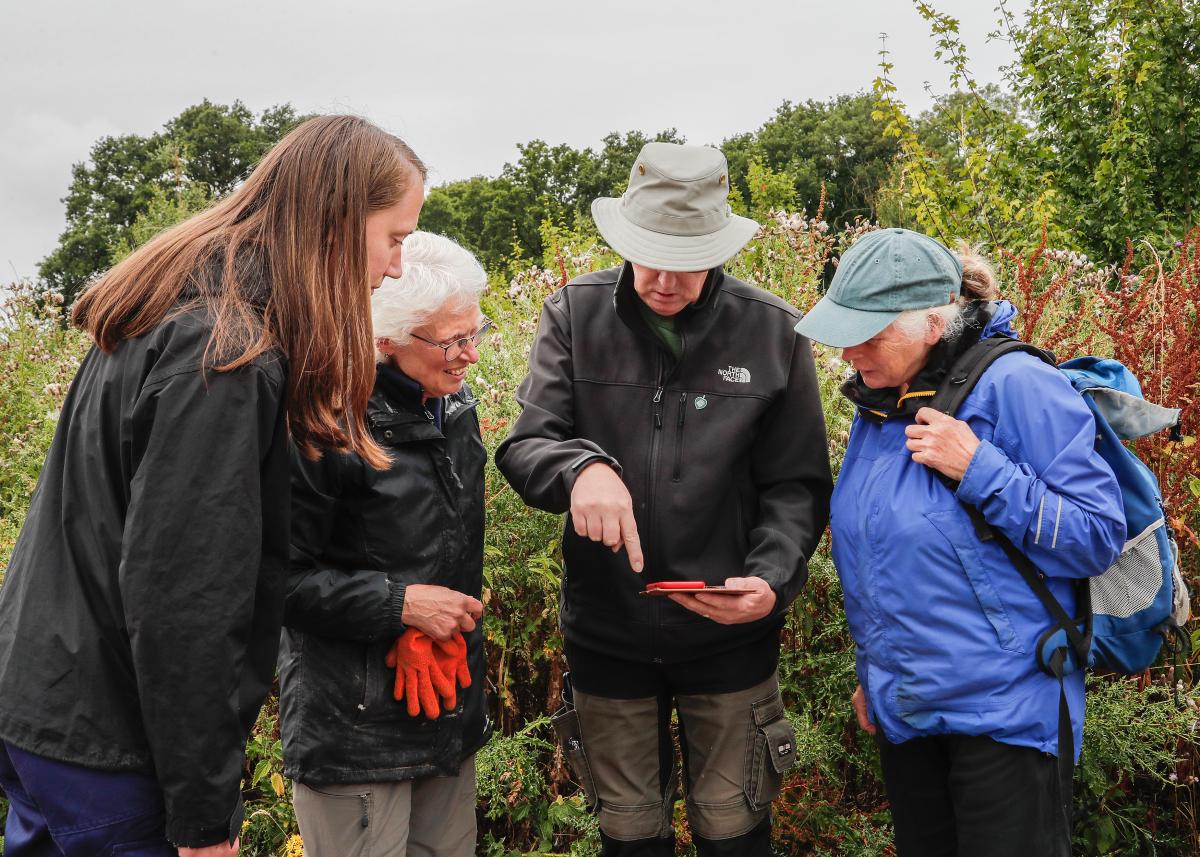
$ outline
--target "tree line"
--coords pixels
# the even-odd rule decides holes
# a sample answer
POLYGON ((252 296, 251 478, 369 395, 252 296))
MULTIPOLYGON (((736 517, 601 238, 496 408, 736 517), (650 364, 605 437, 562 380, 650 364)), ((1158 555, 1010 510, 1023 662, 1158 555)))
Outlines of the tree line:
MULTIPOLYGON (((771 210, 803 211, 838 224, 860 218, 918 228, 944 240, 964 238, 1013 249, 1029 247, 1047 232, 1056 245, 1088 254, 1100 264, 1121 261, 1128 239, 1169 247, 1193 223, 1200 189, 1200 99, 1200 1, 1188 0, 1034 0, 1024 21, 1016 22, 1001 2, 999 32, 1016 50, 1003 87, 978 85, 972 77, 956 19, 921 1, 914 5, 930 26, 936 54, 949 66, 951 90, 919 116, 910 116, 890 79, 892 64, 885 48, 871 91, 781 105, 760 127, 719 142, 730 164, 731 203, 738 212, 761 218, 771 210)), ((153 234, 230 190, 248 174, 259 157, 303 117, 288 103, 255 114, 240 102, 224 105, 204 101, 183 111, 154 134, 104 137, 95 143, 86 162, 75 164, 65 199, 67 227, 38 269, 42 288, 63 293, 68 303, 87 282, 153 234)), ((635 155, 648 140, 687 142, 676 130, 611 132, 593 149, 535 140, 517 144, 517 157, 494 176, 476 176, 431 188, 421 217, 422 228, 451 236, 475 252, 490 270, 512 270, 543 257, 544 224, 588 231, 590 200, 622 193, 635 155)))

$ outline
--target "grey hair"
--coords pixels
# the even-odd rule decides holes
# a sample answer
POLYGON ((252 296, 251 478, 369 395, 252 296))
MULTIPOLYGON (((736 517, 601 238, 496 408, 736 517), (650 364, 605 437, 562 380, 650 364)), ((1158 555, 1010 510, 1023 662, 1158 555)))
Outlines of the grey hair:
MULTIPOLYGON (((374 293, 371 300, 372 316, 375 338, 389 338, 399 346, 409 342, 413 330, 426 323, 443 308, 458 312, 477 305, 487 285, 487 275, 477 259, 467 250, 449 238, 431 233, 417 231, 404 240, 402 256, 403 275, 398 279, 387 279, 374 293)), ((385 358, 377 351, 377 361, 385 358)))
POLYGON ((994 300, 1000 297, 996 274, 990 262, 979 253, 978 248, 960 240, 956 253, 963 268, 961 294, 948 304, 921 310, 909 310, 902 313, 892 323, 897 332, 911 340, 921 339, 932 321, 931 316, 939 316, 943 323, 942 339, 947 341, 961 335, 965 322, 961 311, 970 303, 981 300, 994 300))

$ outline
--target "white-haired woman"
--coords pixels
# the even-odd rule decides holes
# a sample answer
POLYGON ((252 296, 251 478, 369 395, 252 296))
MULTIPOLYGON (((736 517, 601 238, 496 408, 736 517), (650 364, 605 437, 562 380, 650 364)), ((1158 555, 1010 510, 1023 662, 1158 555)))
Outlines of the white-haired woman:
POLYGON ((294 781, 294 804, 308 857, 350 857, 361 854, 460 856, 475 854, 475 753, 490 733, 484 698, 485 659, 481 629, 484 467, 486 460, 473 397, 463 381, 491 327, 478 306, 487 276, 471 254, 447 238, 417 231, 405 241, 403 278, 386 282, 371 299, 378 367, 366 418, 375 439, 392 456, 391 468, 377 471, 355 454, 329 454, 317 462, 293 455, 292 566, 280 667, 282 733, 286 774, 294 781))

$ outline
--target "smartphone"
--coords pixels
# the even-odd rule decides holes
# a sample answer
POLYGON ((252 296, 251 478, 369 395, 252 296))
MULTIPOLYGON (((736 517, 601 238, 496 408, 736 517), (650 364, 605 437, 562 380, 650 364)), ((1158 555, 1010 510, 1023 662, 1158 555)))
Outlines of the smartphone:
POLYGON ((700 592, 732 596, 742 596, 750 594, 754 590, 730 589, 722 585, 708 585, 701 581, 663 581, 648 584, 639 594, 649 596, 663 596, 673 593, 696 593, 700 592))

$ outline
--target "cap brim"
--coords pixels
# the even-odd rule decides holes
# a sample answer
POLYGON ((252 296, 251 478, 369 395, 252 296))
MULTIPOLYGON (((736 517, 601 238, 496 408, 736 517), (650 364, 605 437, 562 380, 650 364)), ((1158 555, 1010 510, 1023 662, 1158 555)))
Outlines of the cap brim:
POLYGON ((832 347, 843 348, 855 346, 867 341, 882 331, 900 315, 900 311, 872 312, 850 308, 836 303, 826 295, 794 326, 797 332, 810 339, 832 347))
POLYGON ((617 198, 599 198, 594 200, 591 207, 593 218, 602 237, 624 260, 661 271, 688 272, 707 270, 723 264, 739 252, 758 230, 759 224, 750 219, 731 214, 722 228, 711 234, 700 236, 681 236, 655 232, 635 225, 620 214, 621 199, 617 198))

